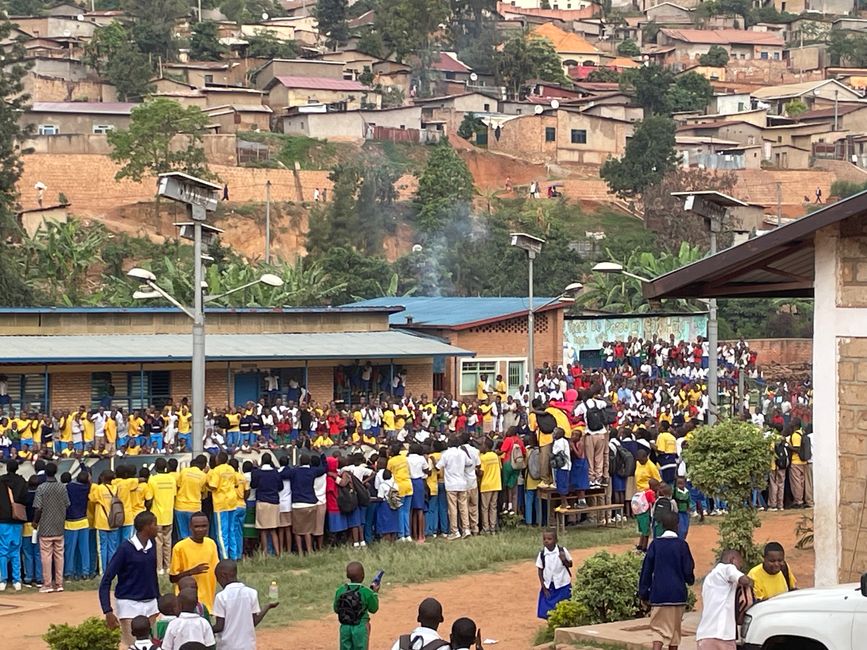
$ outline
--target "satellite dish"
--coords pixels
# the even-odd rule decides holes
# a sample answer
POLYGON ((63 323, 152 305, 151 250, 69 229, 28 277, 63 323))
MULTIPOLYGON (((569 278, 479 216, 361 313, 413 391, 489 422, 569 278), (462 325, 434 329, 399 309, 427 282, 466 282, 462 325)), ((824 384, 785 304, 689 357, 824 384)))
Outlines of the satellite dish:
POLYGON ((265 21, 269 20, 270 17, 268 13, 267 12, 263 12, 261 15, 262 20, 265 21))
POLYGON ((478 75, 474 72, 472 72, 469 77, 471 81, 477 81, 478 79, 478 75))
POLYGON ((550 105, 552 109, 556 109, 559 108, 560 104, 558 100, 555 99, 550 102, 550 105))
POLYGON ((422 251, 423 249, 422 245, 418 244, 414 244, 412 247, 412 252, 417 253, 422 251))
POLYGON ((77 15, 76 16, 76 20, 80 22, 84 20, 84 16, 83 14, 79 14, 77 15))
POLYGON ((535 114, 540 115, 543 113, 544 109, 544 107, 540 105, 537 105, 534 110, 535 112, 535 114))
POLYGON ((65 37, 69 38, 72 34, 70 30, 64 30, 63 35, 65 37))

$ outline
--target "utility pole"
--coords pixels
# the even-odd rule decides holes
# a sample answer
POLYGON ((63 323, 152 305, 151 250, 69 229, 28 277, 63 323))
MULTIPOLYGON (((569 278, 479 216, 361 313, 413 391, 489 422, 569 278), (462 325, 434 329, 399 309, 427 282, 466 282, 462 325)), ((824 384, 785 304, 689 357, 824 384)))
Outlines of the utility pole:
POLYGON ((270 211, 270 197, 271 181, 267 179, 265 186, 266 201, 265 222, 265 249, 264 260, 266 264, 270 262, 271 234, 270 211))
POLYGON ((835 90, 834 95, 834 123, 833 130, 836 132, 838 129, 838 102, 839 90, 835 90))
POLYGON ((197 15, 198 22, 202 22, 202 0, 198 0, 197 15))
POLYGON ((777 180, 776 185, 776 192, 777 214, 777 227, 780 227, 782 224, 781 201, 781 182, 777 180))

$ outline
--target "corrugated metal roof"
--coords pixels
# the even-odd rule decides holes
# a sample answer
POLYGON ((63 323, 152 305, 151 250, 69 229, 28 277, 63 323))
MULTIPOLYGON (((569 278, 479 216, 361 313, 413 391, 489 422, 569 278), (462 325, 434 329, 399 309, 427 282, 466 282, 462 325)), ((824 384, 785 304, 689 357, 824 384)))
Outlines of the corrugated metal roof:
MULTIPOLYGON (((403 306, 405 310, 391 315, 388 322, 394 326, 406 325, 408 316, 414 326, 424 326, 450 328, 458 328, 474 323, 526 314, 528 310, 528 299, 522 297, 384 297, 361 301, 347 306, 356 307, 386 307, 403 306)), ((556 299, 549 297, 534 297, 534 308, 538 309, 556 299)))
POLYGON ((733 29, 715 29, 711 30, 691 29, 680 29, 664 28, 659 31, 669 38, 689 43, 730 45, 735 44, 777 46, 782 47, 784 43, 782 37, 775 33, 733 29))
POLYGON ((290 88, 321 90, 350 91, 359 91, 370 90, 360 82, 349 80, 319 77, 285 76, 276 76, 275 79, 285 87, 290 88))
MULTIPOLYGON (((399 307, 391 309, 379 306, 347 305, 334 307, 237 307, 209 307, 205 308, 205 313, 235 313, 244 314, 267 313, 310 314, 331 313, 370 313, 390 311, 394 312, 399 311, 399 307)), ((182 313, 175 307, 0 307, 0 314, 79 314, 102 313, 172 313, 178 314, 182 313)))
MULTIPOLYGON (((437 339, 391 330, 392 331, 288 334, 215 334, 206 336, 206 355, 209 360, 234 361, 255 360, 392 359, 439 356, 471 356, 475 353, 445 343, 437 339)), ((151 335, 110 335, 0 336, 0 363, 64 363, 186 361, 191 359, 192 335, 172 334, 151 335)))
POLYGON ((89 113, 108 114, 129 115, 132 109, 141 104, 136 103, 117 102, 35 102, 26 110, 33 112, 72 113, 89 113))

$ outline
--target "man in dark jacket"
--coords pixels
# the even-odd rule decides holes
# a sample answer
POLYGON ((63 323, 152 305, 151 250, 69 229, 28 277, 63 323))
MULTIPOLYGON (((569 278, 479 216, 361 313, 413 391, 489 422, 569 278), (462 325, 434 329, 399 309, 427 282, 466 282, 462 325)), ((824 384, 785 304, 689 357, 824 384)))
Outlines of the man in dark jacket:
POLYGON ((653 650, 662 650, 664 646, 668 646, 669 650, 675 650, 680 642, 682 617, 688 600, 687 585, 695 584, 694 561, 687 542, 677 537, 678 517, 676 512, 665 511, 660 514, 660 522, 665 530, 650 546, 644 559, 639 580, 639 596, 643 603, 651 605, 650 626, 653 650))
POLYGON ((22 526, 24 522, 13 517, 12 502, 24 506, 27 496, 27 483, 24 478, 18 475, 18 463, 14 459, 6 462, 6 473, 0 477, 0 591, 6 590, 9 575, 7 573, 7 567, 11 562, 11 576, 14 589, 18 591, 22 590, 21 561, 22 526))
POLYGON ((251 480, 251 487, 256 490, 256 505, 255 526, 259 533, 259 543, 263 552, 267 552, 268 547, 267 541, 270 536, 272 545, 277 556, 281 555, 281 541, 278 532, 280 525, 280 493, 283 488, 283 481, 278 470, 274 467, 271 453, 264 453, 261 458, 261 466, 253 470, 251 480))

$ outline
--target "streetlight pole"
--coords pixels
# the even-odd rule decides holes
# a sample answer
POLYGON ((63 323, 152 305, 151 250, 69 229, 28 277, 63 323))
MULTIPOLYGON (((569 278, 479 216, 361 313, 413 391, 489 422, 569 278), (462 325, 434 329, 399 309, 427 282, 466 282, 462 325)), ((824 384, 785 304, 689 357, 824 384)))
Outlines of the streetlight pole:
POLYGON ((530 386, 530 399, 531 405, 536 395, 536 388, 534 364, 534 304, 534 260, 537 254, 533 251, 528 251, 528 351, 527 355, 528 361, 528 374, 530 386))
MULTIPOLYGON (((709 307, 708 334, 708 392, 709 401, 708 410, 708 425, 714 425, 717 419, 718 407, 718 333, 717 302, 715 298, 710 298, 708 302, 709 307)), ((719 220, 716 221, 716 227, 712 219, 710 231, 710 254, 714 255, 717 251, 717 231, 719 228, 719 220)))
POLYGON ((271 236, 271 202, 270 197, 271 181, 267 179, 265 186, 266 207, 265 212, 265 249, 264 260, 266 264, 270 262, 271 236))
POLYGON ((203 302, 202 225, 201 220, 195 220, 194 225, 194 314, 192 332, 193 341, 191 374, 192 396, 192 452, 196 455, 203 453, 204 430, 205 388, 205 328, 203 302))

